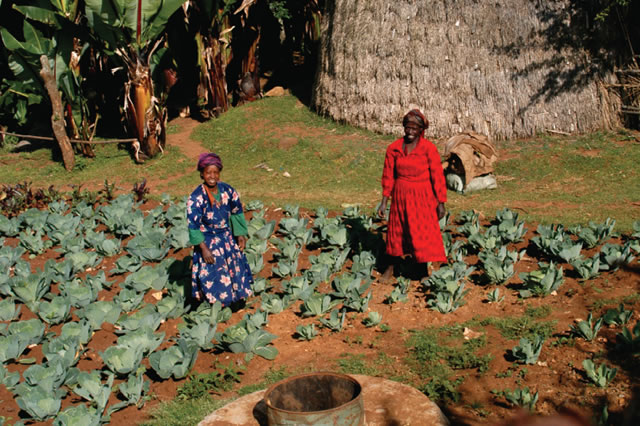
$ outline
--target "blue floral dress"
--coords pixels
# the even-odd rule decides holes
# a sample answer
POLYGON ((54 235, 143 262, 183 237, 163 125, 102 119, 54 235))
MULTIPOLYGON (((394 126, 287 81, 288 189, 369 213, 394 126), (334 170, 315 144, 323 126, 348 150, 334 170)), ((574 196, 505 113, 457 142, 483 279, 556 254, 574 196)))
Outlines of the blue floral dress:
POLYGON ((249 265, 244 254, 239 248, 233 237, 231 226, 231 215, 243 214, 242 204, 236 191, 229 185, 223 182, 217 182, 219 201, 212 203, 209 198, 203 184, 199 185, 190 196, 187 202, 187 216, 190 235, 203 234, 199 241, 190 238, 194 248, 192 268, 192 297, 198 300, 206 299, 210 303, 220 302, 226 306, 236 301, 252 295, 251 287, 253 280, 249 265), (213 255, 215 263, 208 264, 204 260, 198 245, 203 238, 213 255))

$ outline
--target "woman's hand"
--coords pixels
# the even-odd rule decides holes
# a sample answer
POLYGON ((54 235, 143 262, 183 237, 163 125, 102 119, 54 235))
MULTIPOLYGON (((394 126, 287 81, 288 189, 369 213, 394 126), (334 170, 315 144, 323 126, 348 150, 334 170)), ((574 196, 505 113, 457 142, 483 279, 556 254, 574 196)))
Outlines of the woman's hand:
POLYGON ((387 206, 387 203, 388 197, 383 197, 383 198, 377 211, 377 216, 382 219, 385 218, 387 206))
POLYGON ((215 259, 211 251, 203 241, 199 246, 203 258, 205 262, 210 264, 215 263, 215 259))
POLYGON ((438 203, 436 210, 438 220, 440 220, 445 216, 446 212, 445 206, 444 203, 438 203))
POLYGON ((243 235, 239 235, 241 236, 237 236, 237 244, 241 251, 245 251, 244 250, 246 246, 246 237, 243 235))

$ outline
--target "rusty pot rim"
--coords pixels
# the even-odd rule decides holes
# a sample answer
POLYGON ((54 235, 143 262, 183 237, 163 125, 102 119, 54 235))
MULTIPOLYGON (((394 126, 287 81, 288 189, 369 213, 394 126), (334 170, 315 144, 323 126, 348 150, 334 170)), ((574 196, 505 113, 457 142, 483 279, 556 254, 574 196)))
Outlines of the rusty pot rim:
POLYGON ((330 412, 339 409, 360 399, 362 399, 362 386, 358 380, 351 376, 346 374, 338 373, 327 371, 318 371, 320 372, 304 373, 289 377, 278 382, 270 386, 264 393, 263 399, 268 409, 274 410, 280 412, 294 414, 302 412, 297 411, 291 411, 276 407, 271 404, 268 398, 271 392, 277 387, 288 382, 302 378, 312 376, 317 376, 321 375, 326 376, 333 376, 350 381, 357 385, 357 394, 353 399, 331 409, 315 411, 307 411, 303 413, 309 413, 309 414, 330 412))

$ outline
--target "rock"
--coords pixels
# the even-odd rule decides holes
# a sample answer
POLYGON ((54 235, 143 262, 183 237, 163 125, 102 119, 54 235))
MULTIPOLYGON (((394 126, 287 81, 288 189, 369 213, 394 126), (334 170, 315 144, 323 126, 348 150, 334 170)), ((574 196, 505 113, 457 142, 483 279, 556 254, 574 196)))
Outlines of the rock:
POLYGON ((284 96, 287 92, 283 87, 279 86, 275 86, 264 94, 265 97, 277 97, 284 96))
POLYGON ((463 335, 465 340, 469 340, 477 338, 482 336, 484 334, 480 332, 476 332, 466 327, 465 327, 463 331, 463 335))

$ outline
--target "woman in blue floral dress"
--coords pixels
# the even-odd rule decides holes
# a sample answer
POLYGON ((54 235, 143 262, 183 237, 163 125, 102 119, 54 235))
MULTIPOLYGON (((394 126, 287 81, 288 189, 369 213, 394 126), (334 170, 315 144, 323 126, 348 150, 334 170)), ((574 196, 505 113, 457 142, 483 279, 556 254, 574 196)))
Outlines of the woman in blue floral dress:
POLYGON ((220 181, 220 173, 222 169, 222 163, 219 156, 214 153, 204 153, 200 155, 197 167, 203 181, 191 194, 187 203, 187 213, 190 241, 194 248, 192 270, 192 297, 198 300, 206 300, 210 303, 221 302, 225 307, 252 295, 251 287, 253 280, 251 272, 243 251, 246 243, 247 227, 238 193, 229 185, 220 181))

